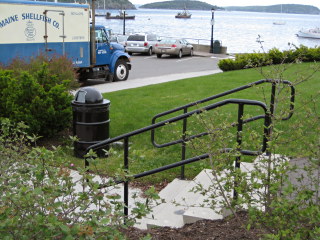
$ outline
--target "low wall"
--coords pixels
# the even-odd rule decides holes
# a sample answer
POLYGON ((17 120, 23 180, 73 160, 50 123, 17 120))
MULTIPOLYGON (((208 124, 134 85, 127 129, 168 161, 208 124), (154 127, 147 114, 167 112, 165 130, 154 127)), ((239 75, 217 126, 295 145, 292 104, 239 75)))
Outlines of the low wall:
MULTIPOLYGON (((209 45, 193 44, 192 43, 194 50, 195 51, 201 52, 205 52, 209 53, 210 51, 210 47, 209 45)), ((228 53, 227 52, 227 47, 225 46, 221 46, 221 52, 219 53, 224 54, 228 53)))
POLYGON ((194 49, 194 51, 207 52, 209 53, 210 51, 210 46, 208 45, 192 44, 194 49))

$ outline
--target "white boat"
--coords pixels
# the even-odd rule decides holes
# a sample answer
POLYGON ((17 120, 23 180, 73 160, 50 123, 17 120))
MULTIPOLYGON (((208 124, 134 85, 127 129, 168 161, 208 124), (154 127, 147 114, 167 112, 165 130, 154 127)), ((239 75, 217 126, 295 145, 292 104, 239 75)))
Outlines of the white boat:
POLYGON ((296 35, 299 37, 309 38, 313 38, 320 39, 320 28, 316 27, 318 28, 308 29, 301 29, 296 35))
MULTIPOLYGON (((278 21, 274 21, 273 24, 276 25, 284 25, 287 23, 284 21, 280 20, 278 21)), ((283 12, 282 7, 282 3, 281 5, 281 9, 280 13, 282 14, 283 12)))
POLYGON ((192 15, 186 8, 181 12, 178 12, 175 16, 175 18, 185 18, 183 19, 187 18, 191 18, 191 14, 192 15))
POLYGON ((287 23, 284 21, 276 21, 272 23, 275 25, 284 25, 287 23))

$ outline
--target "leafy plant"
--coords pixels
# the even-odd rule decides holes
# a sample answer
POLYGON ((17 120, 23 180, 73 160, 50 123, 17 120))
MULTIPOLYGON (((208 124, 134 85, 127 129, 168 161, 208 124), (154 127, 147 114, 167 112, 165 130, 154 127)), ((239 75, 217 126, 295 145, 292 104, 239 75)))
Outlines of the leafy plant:
POLYGON ((320 47, 311 48, 301 45, 299 47, 289 44, 291 49, 281 52, 279 49, 275 48, 272 49, 267 52, 257 53, 236 54, 234 59, 224 59, 219 61, 218 64, 219 68, 224 71, 229 71, 243 69, 248 68, 252 68, 277 64, 291 63, 296 62, 310 62, 319 61, 320 57, 320 47))
MULTIPOLYGON (((0 156, 1 160, 0 179, 0 239, 124 239, 119 229, 133 225, 134 219, 145 215, 148 211, 148 204, 139 204, 133 209, 131 217, 125 218, 123 214, 123 204, 120 200, 120 196, 112 191, 116 187, 111 180, 101 177, 99 181, 85 170, 77 167, 77 171, 69 169, 70 163, 65 161, 58 147, 53 151, 42 148, 30 148, 29 143, 36 138, 26 135, 27 126, 22 123, 15 124, 7 119, 1 119, 0 126, 0 156), (110 184, 109 188, 99 188, 100 184, 110 184)), ((147 195, 151 197, 155 196, 152 190, 147 195)))
MULTIPOLYGON (((319 203, 320 197, 319 193, 320 159, 320 142, 319 93, 309 95, 307 99, 302 99, 297 91, 294 96, 299 99, 300 103, 295 105, 294 115, 295 121, 290 122, 290 120, 286 122, 286 129, 293 129, 289 132, 283 131, 284 127, 283 119, 291 112, 289 107, 290 99, 290 92, 284 83, 284 73, 291 67, 292 63, 307 59, 309 49, 302 47, 294 52, 280 54, 276 49, 271 51, 273 57, 280 65, 271 65, 267 72, 262 66, 269 60, 266 54, 263 61, 263 55, 251 54, 249 62, 265 78, 273 80, 275 91, 272 95, 274 102, 270 102, 267 90, 263 88, 264 101, 269 107, 271 115, 271 124, 268 128, 268 147, 265 155, 254 160, 251 164, 244 163, 241 170, 233 167, 233 162, 230 158, 239 159, 238 149, 242 149, 243 145, 253 145, 258 143, 260 137, 252 127, 246 126, 247 135, 252 136, 245 140, 246 133, 241 130, 241 145, 231 144, 234 136, 227 126, 226 115, 209 119, 201 118, 200 123, 205 126, 210 134, 206 141, 191 145, 196 149, 209 153, 211 163, 213 184, 207 190, 200 186, 194 190, 208 195, 208 201, 213 208, 226 208, 237 217, 237 210, 244 208, 248 210, 251 219, 248 229, 253 225, 257 225, 270 232, 264 236, 268 239, 320 239, 320 207, 319 203), (221 144, 231 145, 233 150, 227 155, 223 153, 221 144), (292 152, 286 151, 290 158, 280 154, 284 148, 290 149, 297 148, 301 150, 292 152), (291 59, 296 56, 291 64, 284 64, 291 59), (236 196, 232 196, 232 188, 237 192, 236 196), (223 130, 223 133, 217 133, 215 129, 223 130), (300 157, 297 161, 289 159, 300 157), (304 146, 300 147, 303 141, 304 146)), ((311 79, 314 73, 319 70, 319 66, 314 65, 310 74, 298 73, 292 83, 296 86, 311 79)), ((269 65, 275 60, 270 59, 269 65)))
POLYGON ((18 72, 10 70, 0 70, 0 109, 1 111, 0 116, 9 118, 17 122, 21 121, 26 122, 29 126, 28 133, 39 134, 43 136, 53 136, 53 135, 69 126, 72 114, 70 104, 73 97, 68 91, 68 86, 67 82, 58 83, 57 76, 55 75, 51 75, 48 66, 45 62, 38 71, 30 73, 25 71, 18 72))

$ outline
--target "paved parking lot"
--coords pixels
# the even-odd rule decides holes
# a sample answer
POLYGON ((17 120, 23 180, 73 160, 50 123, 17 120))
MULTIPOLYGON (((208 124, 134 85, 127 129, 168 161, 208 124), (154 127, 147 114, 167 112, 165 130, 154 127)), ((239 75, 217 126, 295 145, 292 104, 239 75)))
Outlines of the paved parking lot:
POLYGON ((172 74, 183 73, 198 72, 212 70, 218 70, 217 63, 219 59, 210 55, 206 57, 200 56, 195 56, 191 57, 189 56, 185 56, 180 59, 175 57, 165 56, 160 57, 162 58, 157 58, 156 55, 148 56, 143 55, 139 54, 133 54, 132 57, 132 69, 129 79, 135 79, 148 77, 163 76, 172 74))
POLYGON ((219 54, 195 53, 196 55, 192 57, 186 56, 180 59, 174 57, 164 56, 161 58, 157 58, 156 55, 148 56, 140 54, 134 54, 131 59, 132 67, 127 81, 107 83, 102 79, 96 80, 90 80, 83 86, 93 86, 102 93, 137 87, 164 82, 199 76, 208 75, 221 72, 217 65, 218 61, 224 58, 228 58, 228 56, 219 54))

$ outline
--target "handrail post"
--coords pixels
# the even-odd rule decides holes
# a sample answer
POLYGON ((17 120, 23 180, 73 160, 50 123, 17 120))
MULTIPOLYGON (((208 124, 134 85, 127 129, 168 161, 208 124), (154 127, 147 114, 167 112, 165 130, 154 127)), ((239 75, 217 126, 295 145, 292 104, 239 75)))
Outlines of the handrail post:
MULTIPOLYGON (((129 190, 129 183, 127 179, 125 179, 124 184, 124 208, 125 224, 128 216, 129 196, 128 192, 129 190)), ((124 170, 126 174, 128 173, 129 165, 129 139, 130 138, 126 137, 124 139, 124 170)))
MULTIPOLYGON (((183 139, 182 146, 181 161, 185 160, 186 158, 186 145, 185 138, 186 140, 187 123, 187 118, 184 118, 183 120, 182 141, 183 139)), ((185 167, 183 164, 181 167, 180 179, 183 180, 185 179, 185 167)), ((184 113, 187 113, 187 108, 184 108, 184 113)))
MULTIPOLYGON (((272 82, 271 96, 270 103, 270 120, 268 128, 268 131, 267 142, 269 141, 273 130, 271 129, 273 128, 272 123, 272 119, 274 116, 275 111, 275 107, 276 89, 276 83, 274 82, 272 82)), ((270 150, 267 143, 266 154, 268 156, 270 156, 270 150)))
MULTIPOLYGON (((243 122, 244 105, 245 104, 241 103, 238 106, 238 116, 237 123, 238 121, 237 130, 237 139, 238 149, 236 150, 240 151, 241 149, 242 140, 243 122)), ((237 176, 235 176, 234 183, 234 188, 233 197, 235 201, 238 197, 238 194, 236 190, 236 188, 238 184, 237 180, 237 176)), ((240 154, 236 157, 235 166, 235 171, 238 167, 239 170, 240 168, 241 155, 240 154)))

